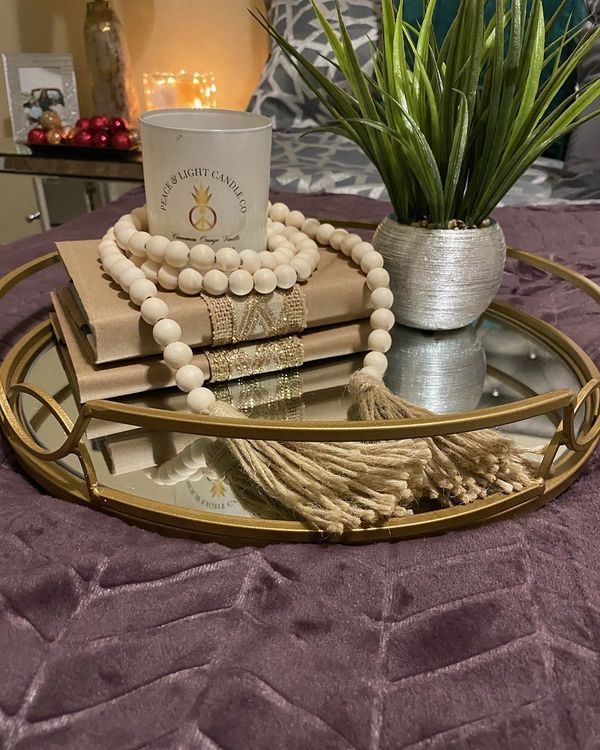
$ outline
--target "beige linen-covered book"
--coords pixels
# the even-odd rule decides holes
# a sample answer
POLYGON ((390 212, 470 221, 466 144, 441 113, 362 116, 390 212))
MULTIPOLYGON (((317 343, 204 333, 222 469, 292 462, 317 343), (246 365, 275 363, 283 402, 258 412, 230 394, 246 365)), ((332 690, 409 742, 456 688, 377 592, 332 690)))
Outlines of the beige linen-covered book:
MULTIPOLYGON (((300 334, 262 342, 251 342, 201 351, 195 350, 193 362, 213 381, 234 380, 241 376, 281 370, 311 362, 353 354, 366 351, 370 327, 368 319, 308 330, 300 334), (245 369, 240 373, 240 361, 245 369)), ((175 386, 173 372, 162 360, 160 355, 139 357, 134 361, 128 360, 96 365, 85 331, 85 322, 67 287, 51 294, 55 312, 54 324, 58 337, 66 346, 65 364, 78 400, 82 403, 89 400, 122 396, 175 386)))
MULTIPOLYGON (((142 321, 139 312, 125 293, 103 274, 97 254, 97 241, 59 242, 57 247, 73 284, 72 290, 87 332, 87 339, 92 352, 93 363, 99 364, 154 355, 161 351, 153 338, 151 328, 142 321)), ((287 292, 274 292, 270 297, 270 307, 282 311, 280 318, 285 322, 294 316, 285 312, 287 304, 297 317, 299 308, 303 308, 302 321, 295 330, 330 327, 370 317, 369 295, 364 276, 350 260, 329 249, 323 249, 319 267, 308 281, 287 292)), ((162 291, 158 293, 168 304, 173 318, 181 325, 183 341, 194 348, 203 348, 215 345, 213 330, 214 309, 209 310, 209 305, 229 305, 243 311, 245 305, 252 310, 252 297, 263 303, 255 293, 245 299, 191 297, 175 292, 162 291)), ((276 319, 271 326, 265 324, 265 308, 255 304, 258 311, 254 319, 246 314, 244 337, 237 335, 237 340, 252 340, 272 337, 278 325, 276 319)))

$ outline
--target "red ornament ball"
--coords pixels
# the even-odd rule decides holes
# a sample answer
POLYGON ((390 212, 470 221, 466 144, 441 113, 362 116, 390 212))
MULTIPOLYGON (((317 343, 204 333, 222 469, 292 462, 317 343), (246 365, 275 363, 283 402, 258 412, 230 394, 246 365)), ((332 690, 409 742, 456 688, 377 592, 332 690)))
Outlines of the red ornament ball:
POLYGON ((130 149, 132 145, 132 140, 130 134, 126 131, 119 131, 114 133, 111 139, 111 146, 114 148, 124 150, 130 149))
POLYGON ((90 144, 92 147, 101 148, 106 148, 109 144, 110 138, 108 133, 100 131, 93 133, 90 144))
POLYGON ((90 119, 88 118, 81 118, 77 120, 75 127, 79 130, 89 130, 90 128, 90 119))
POLYGON ((74 145, 86 147, 91 145, 92 135, 89 131, 85 130, 78 130, 74 136, 73 141, 74 145))
POLYGON ((101 115, 96 115, 90 118, 90 131, 95 132, 106 130, 108 128, 109 120, 107 116, 101 115))
POLYGON ((120 131, 126 131, 128 128, 128 124, 126 120, 120 117, 111 117, 108 123, 108 130, 113 133, 120 131))
POLYGON ((31 145, 40 145, 46 143, 46 132, 41 128, 34 128, 29 131, 27 138, 27 142, 31 145))

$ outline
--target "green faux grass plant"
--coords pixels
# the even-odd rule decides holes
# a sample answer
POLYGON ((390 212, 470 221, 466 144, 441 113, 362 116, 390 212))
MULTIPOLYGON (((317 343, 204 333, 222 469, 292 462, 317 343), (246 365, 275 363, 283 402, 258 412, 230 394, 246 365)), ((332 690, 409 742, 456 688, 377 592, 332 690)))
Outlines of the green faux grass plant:
POLYGON ((600 93, 600 79, 555 106, 555 96, 600 35, 599 29, 581 38, 581 27, 568 27, 559 39, 547 45, 546 39, 565 4, 549 19, 544 18, 542 0, 495 0, 495 12, 487 25, 484 16, 486 0, 461 0, 456 17, 440 46, 436 40, 432 20, 437 0, 428 0, 420 28, 414 28, 403 20, 402 0, 396 10, 393 0, 382 0, 382 35, 379 45, 372 45, 373 75, 367 75, 360 67, 337 0, 338 29, 327 21, 315 0, 309 0, 326 35, 333 54, 329 58, 346 79, 343 88, 335 84, 282 37, 262 13, 256 16, 333 118, 323 129, 348 137, 358 145, 377 168, 388 191, 398 222, 408 224, 425 220, 438 228, 448 227, 450 220, 458 220, 471 227, 480 225, 524 171, 555 141, 592 116, 581 114, 600 93), (573 52, 563 60, 565 46, 580 39, 573 52), (542 84, 541 73, 550 70, 549 78, 542 84))

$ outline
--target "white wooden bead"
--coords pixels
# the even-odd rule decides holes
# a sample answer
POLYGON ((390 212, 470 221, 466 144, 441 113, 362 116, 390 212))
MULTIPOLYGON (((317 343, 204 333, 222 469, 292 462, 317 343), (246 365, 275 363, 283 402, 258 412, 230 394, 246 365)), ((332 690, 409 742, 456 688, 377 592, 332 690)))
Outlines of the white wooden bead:
POLYGON ((130 255, 130 260, 134 263, 136 267, 140 268, 146 258, 146 256, 140 256, 130 255))
POLYGON ((356 243, 352 249, 351 254, 352 260, 359 266, 364 255, 375 250, 372 244, 367 242, 359 242, 361 243, 356 243))
POLYGON ((229 288, 232 293, 237 296, 246 296, 252 291, 254 284, 253 276, 247 270, 240 269, 233 272, 229 277, 229 288))
POLYGON ((102 239, 98 246, 99 253, 102 258, 103 251, 105 253, 107 251, 119 251, 117 243, 113 240, 109 239, 102 239))
POLYGON ((272 205, 269 213, 271 218, 275 222, 284 222, 290 211, 288 207, 283 203, 279 202, 272 205))
POLYGON ((180 340, 182 333, 180 326, 177 322, 169 318, 164 318, 156 322, 153 327, 153 337, 157 344, 165 348, 169 344, 180 340))
POLYGON ((115 225, 124 226, 132 226, 138 231, 142 229, 143 223, 141 219, 132 213, 130 214, 125 214, 119 218, 115 225))
POLYGON ((373 331, 369 334, 368 341, 368 347, 371 351, 375 351, 385 353, 391 348, 392 342, 392 338, 388 331, 378 329, 373 331))
POLYGON ((270 270, 274 269, 277 264, 275 259, 273 253, 268 251, 263 251, 259 253, 259 258, 261 262, 261 267, 270 270))
POLYGON ((329 240, 335 229, 331 224, 321 224, 317 232, 316 231, 315 239, 318 245, 323 247, 329 245, 329 240))
POLYGON ((296 234, 298 231, 297 227, 287 225, 279 234, 287 239, 296 234))
POLYGON ((129 295, 132 302, 139 307, 147 299, 155 297, 158 293, 156 285, 145 277, 140 279, 136 279, 131 285, 129 289, 129 295))
POLYGON ((395 320, 394 314, 388 308, 378 308, 372 313, 370 319, 371 327, 374 329, 379 329, 389 331, 393 327, 395 320))
POLYGON ((180 341, 175 341, 167 345, 163 352, 163 359, 168 366, 176 370, 191 363, 193 356, 192 349, 186 344, 180 341))
POLYGON ((329 244, 334 250, 339 251, 341 247, 342 242, 348 235, 347 230, 343 229, 336 229, 331 235, 329 239, 329 244))
POLYGON ((311 274, 315 270, 316 266, 316 262, 313 254, 309 251, 302 251, 295 256, 296 259, 304 260, 310 264, 311 268, 311 274))
POLYGON ((372 292, 370 296, 370 305, 375 310, 379 308, 391 308, 393 301, 393 294, 389 288, 381 287, 372 292))
POLYGON ((305 281, 311 276, 313 271, 313 267, 311 263, 303 258, 296 256, 291 262, 290 264, 297 273, 299 281, 305 281))
POLYGON ((341 244, 340 249, 342 253, 346 256, 350 256, 354 246, 361 242, 362 242, 362 238, 356 234, 350 234, 344 238, 341 244))
POLYGON ((158 282, 161 287, 166 290, 175 290, 178 285, 178 280, 179 270, 168 265, 163 265, 158 272, 158 282))
POLYGON ((288 253, 279 251, 281 250, 277 250, 272 253, 274 261, 275 261, 275 265, 273 270, 278 266, 283 265, 287 265, 293 256, 288 255, 288 253))
POLYGON ((181 268, 185 267, 188 261, 190 252, 188 246, 183 242, 179 240, 174 240, 169 242, 165 249, 165 260, 167 264, 175 268, 181 268))
POLYGON ((289 242, 286 242, 279 244, 274 252, 278 252, 284 255, 289 260, 295 256, 296 252, 296 248, 289 242))
POLYGON ((146 255, 146 251, 145 247, 147 242, 150 240, 151 236, 148 232, 142 231, 138 231, 129 238, 128 244, 128 248, 131 253, 136 256, 145 257, 146 255))
POLYGON ((375 268, 382 268, 384 263, 382 255, 375 251, 364 254, 360 262, 360 266, 362 271, 366 274, 375 268))
POLYGON ((308 249, 313 249, 317 250, 318 248, 317 244, 314 240, 310 239, 305 239, 300 242, 296 244, 296 250, 300 251, 308 249))
POLYGON ((140 310, 143 319, 147 323, 154 326, 159 320, 169 317, 169 309, 167 304, 163 299, 156 297, 145 299, 142 304, 140 310))
POLYGON ((167 237, 160 235, 154 235, 146 242, 146 252, 148 257, 152 260, 158 263, 163 263, 165 258, 165 251, 170 241, 167 237))
POLYGON ((144 273, 146 278, 156 284, 158 283, 158 272, 160 268, 160 264, 152 260, 146 259, 142 264, 141 269, 144 273))
POLYGON ((388 364, 387 357, 383 353, 376 351, 371 351, 364 357, 363 364, 366 367, 373 367, 383 376, 387 370, 388 364))
POLYGON ((189 392, 187 396, 187 405, 192 412, 199 414, 208 414, 216 402, 216 398, 212 392, 204 387, 198 387, 189 392))
POLYGON ((305 241, 310 239, 306 234, 300 231, 296 230, 296 232, 289 237, 288 236, 288 240, 295 248, 301 242, 305 241))
POLYGON ((282 289, 288 289, 293 287, 297 280, 297 271, 290 265, 284 265, 286 264, 277 266, 274 271, 277 281, 277 286, 282 289))
POLYGON ((177 281, 179 289, 185 294, 192 295, 199 293, 201 291, 203 284, 203 277, 201 273, 193 268, 184 268, 179 274, 177 281))
POLYGON ((107 231, 104 236, 104 239, 110 239, 115 240, 115 236, 114 227, 110 227, 107 231))
POLYGON ((116 240, 118 244, 123 250, 127 249, 128 242, 132 235, 139 231, 134 227, 125 227, 121 226, 115 228, 115 232, 116 240))
POLYGON ((118 283, 120 283, 120 278, 123 273, 127 270, 131 268, 135 268, 135 265, 131 261, 124 257, 114 263, 111 268, 111 274, 114 280, 118 283))
POLYGON ((187 393, 202 386, 205 380, 204 374, 200 368, 192 364, 186 364, 178 369, 175 375, 176 386, 182 391, 187 393))
POLYGON ((212 295, 218 296, 224 294, 228 288, 228 278, 225 273, 217 269, 211 269, 205 274, 203 282, 205 291, 212 295))
POLYGON ((292 226, 300 229, 305 220, 304 214, 298 210, 291 210, 285 218, 285 224, 288 226, 292 226))
POLYGON ((193 247, 190 252, 189 259, 190 264, 199 271, 204 274, 206 273, 214 267, 216 260, 215 252, 212 248, 206 245, 200 244, 193 247))
POLYGON ((241 268, 247 271, 251 274, 255 273, 261 266, 259 255, 255 250, 249 249, 243 249, 240 254, 241 268))
POLYGON ((138 219, 142 224, 147 224, 148 220, 147 214, 147 210, 146 206, 141 206, 133 209, 130 214, 134 219, 138 219))
POLYGON ((301 227, 301 231, 305 233, 309 238, 314 239, 318 230, 321 225, 317 219, 313 218, 309 218, 304 221, 301 227))
POLYGON ((370 290, 373 291, 378 288, 383 287, 388 287, 390 283, 389 273, 384 268, 376 267, 367 272, 367 285, 370 290))
POLYGON ((266 268, 260 268, 253 276, 255 290, 262 294, 268 294, 274 291, 277 286, 277 278, 273 270, 266 268))
POLYGON ((131 286, 134 281, 139 280, 145 280, 145 275, 141 269, 135 266, 133 268, 129 268, 122 272, 119 277, 119 283, 121 287, 124 291, 129 292, 131 286))
POLYGON ((268 239, 276 234, 277 234, 274 229, 270 226, 267 226, 266 235, 266 239, 268 242, 268 239))
POLYGON ((366 375, 372 376, 381 380, 382 378, 382 374, 375 367, 371 366, 365 366, 361 368, 361 372, 366 375))
POLYGON ((216 262, 219 269, 229 274, 239 268, 240 264, 240 257, 238 253, 234 248, 224 247, 216 251, 216 262))
POLYGON ((281 222, 277 221, 275 221, 270 224, 271 229, 277 234, 281 234, 284 230, 285 228, 285 224, 281 222))
POLYGON ((106 256, 102 261, 103 271, 112 277, 112 270, 114 265, 120 261, 124 260, 123 255, 119 252, 106 256))
POLYGON ((268 250, 273 251, 281 244, 287 242, 286 238, 283 235, 277 234, 269 238, 267 242, 267 246, 268 250))

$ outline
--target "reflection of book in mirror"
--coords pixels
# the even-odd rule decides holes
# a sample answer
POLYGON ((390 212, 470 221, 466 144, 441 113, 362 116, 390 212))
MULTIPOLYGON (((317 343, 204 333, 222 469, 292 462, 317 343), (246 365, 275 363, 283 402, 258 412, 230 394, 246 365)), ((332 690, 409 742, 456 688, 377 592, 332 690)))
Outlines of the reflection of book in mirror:
MULTIPOLYGON (((361 356, 325 361, 282 373, 258 376, 221 385, 218 396, 251 419, 304 420, 344 419, 348 405, 347 383, 352 373, 361 366, 361 356)), ((195 440, 198 436, 154 430, 135 429, 124 433, 115 432, 103 435, 100 444, 111 474, 118 475, 152 467, 170 459, 195 440)), ((142 400, 134 399, 139 405, 164 408, 164 394, 152 393, 142 400)), ((171 395, 169 408, 183 407, 184 394, 171 395)), ((106 422, 101 425, 107 430, 112 425, 106 422)), ((101 437, 97 431, 94 437, 101 437)), ((128 398, 125 403, 133 403, 128 398)))
MULTIPOLYGON (((87 341, 92 350, 94 363, 102 363, 157 354, 161 351, 152 336, 151 328, 141 321, 139 312, 120 289, 103 274, 97 254, 97 241, 59 242, 57 246, 73 284, 72 289, 82 322, 88 329, 87 341)), ((369 295, 364 276, 350 261, 331 250, 322 250, 320 266, 308 282, 298 286, 305 300, 307 329, 317 328, 366 319, 370 316, 369 295)), ((167 301, 172 315, 182 327, 182 340, 193 348, 212 346, 212 331, 208 308, 201 296, 190 297, 177 292, 166 292, 161 290, 158 295, 167 301)), ((249 338, 262 338, 266 335, 257 322, 249 338)), ((283 300, 289 293, 273 292, 273 298, 283 300)), ((245 302, 231 298, 233 305, 245 302)))

